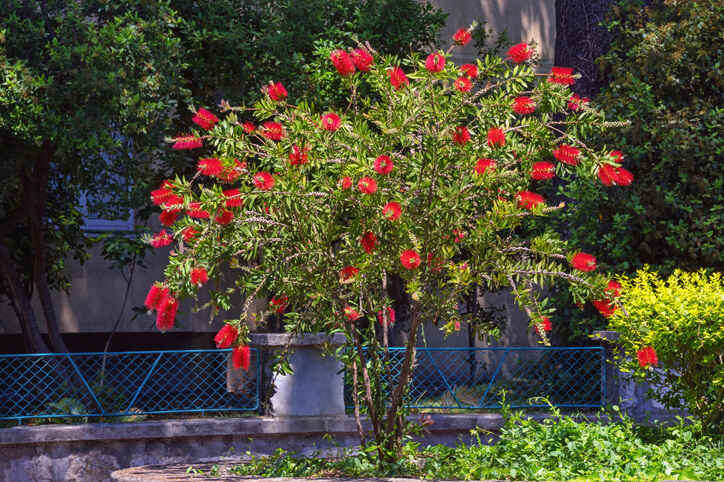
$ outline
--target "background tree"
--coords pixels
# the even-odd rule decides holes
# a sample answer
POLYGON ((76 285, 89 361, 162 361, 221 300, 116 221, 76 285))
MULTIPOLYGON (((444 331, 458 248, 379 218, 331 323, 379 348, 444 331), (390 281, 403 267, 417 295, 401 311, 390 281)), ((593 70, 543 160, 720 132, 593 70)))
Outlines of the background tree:
MULTIPOLYGON (((83 260, 88 242, 81 228, 83 221, 79 200, 83 194, 88 198, 86 209, 110 219, 127 217, 129 210, 147 205, 147 192, 170 173, 183 173, 193 168, 189 156, 169 151, 157 151, 164 133, 188 131, 189 119, 172 117, 173 106, 186 113, 187 106, 217 104, 222 98, 236 101, 258 99, 262 94, 259 88, 272 78, 285 80, 291 92, 308 92, 317 103, 333 103, 339 90, 338 80, 319 75, 318 63, 335 45, 355 35, 378 40, 382 51, 400 54, 411 48, 434 45, 445 15, 428 5, 409 0, 349 2, 326 0, 307 1, 218 1, 199 8, 195 2, 123 0, 111 3, 86 0, 75 2, 20 0, 0 0, 0 163, 5 177, 0 199, 0 296, 16 311, 28 351, 66 351, 49 291, 66 289, 70 282, 63 268, 69 256, 83 260), (29 301, 36 292, 41 302, 42 314, 36 313, 29 301), (50 347, 41 336, 43 322, 48 328, 50 347)), ((123 250, 108 249, 119 267, 135 259, 126 252, 143 250, 141 243, 129 241, 123 250)), ((137 212, 142 219, 151 213, 147 206, 137 212)))

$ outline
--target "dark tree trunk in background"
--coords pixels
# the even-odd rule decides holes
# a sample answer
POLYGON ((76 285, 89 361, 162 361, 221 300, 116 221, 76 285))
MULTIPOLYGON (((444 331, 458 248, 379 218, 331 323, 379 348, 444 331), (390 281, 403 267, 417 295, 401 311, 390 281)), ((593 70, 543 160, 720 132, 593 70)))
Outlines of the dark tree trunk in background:
POLYGON ((609 49, 610 39, 607 29, 603 25, 608 9, 617 0, 555 0, 556 20, 555 65, 574 68, 575 73, 579 73, 582 77, 572 86, 572 90, 583 97, 591 97, 598 93, 604 84, 604 76, 594 60, 609 49))

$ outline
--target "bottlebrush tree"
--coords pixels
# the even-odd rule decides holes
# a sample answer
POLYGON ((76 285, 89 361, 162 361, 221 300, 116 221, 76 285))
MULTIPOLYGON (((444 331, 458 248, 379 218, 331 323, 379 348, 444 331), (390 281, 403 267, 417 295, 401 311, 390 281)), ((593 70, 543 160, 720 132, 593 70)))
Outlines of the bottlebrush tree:
MULTIPOLYGON (((407 430, 405 399, 415 360, 416 335, 421 324, 433 321, 448 333, 473 320, 461 315, 458 304, 475 284, 510 288, 546 344, 553 311, 535 288, 543 283, 570 282, 576 301, 606 298, 606 276, 596 272, 595 257, 569 249, 552 231, 532 239, 520 239, 518 229, 529 217, 542 216, 564 205, 548 206, 535 187, 555 176, 577 175, 624 184, 631 181, 614 153, 589 149, 582 138, 611 126, 600 112, 572 102, 569 87, 575 80, 572 70, 558 67, 549 74, 538 74, 526 63, 533 51, 526 45, 514 46, 507 60, 490 56, 459 67, 450 61, 450 51, 401 58, 380 56, 368 45, 332 52, 330 63, 349 89, 349 106, 343 110, 320 112, 308 103, 293 103, 279 82, 261 86, 267 95, 252 107, 233 107, 222 101, 219 116, 201 108, 194 119, 201 129, 173 140, 175 148, 199 148, 198 173, 191 179, 170 179, 151 195, 162 210, 161 219, 169 228, 152 239, 155 245, 175 244, 163 281, 153 287, 146 304, 157 311, 159 330, 172 329, 179 299, 197 296, 199 286, 214 283, 205 304, 213 313, 231 308, 233 294, 247 297, 238 320, 227 320, 216 339, 219 347, 234 347, 234 366, 248 364, 247 312, 255 296, 275 294, 261 321, 272 313, 284 313, 288 332, 343 332, 348 346, 340 352, 354 386, 355 417, 365 411, 371 423, 380 461, 397 458, 407 430), (387 333, 396 320, 387 284, 393 276, 401 280, 412 301, 408 311, 409 335, 398 375, 392 376, 387 333)), ((453 37, 458 45, 470 40, 469 29, 462 29, 453 37)), ((358 422, 360 442, 366 439, 358 422)))

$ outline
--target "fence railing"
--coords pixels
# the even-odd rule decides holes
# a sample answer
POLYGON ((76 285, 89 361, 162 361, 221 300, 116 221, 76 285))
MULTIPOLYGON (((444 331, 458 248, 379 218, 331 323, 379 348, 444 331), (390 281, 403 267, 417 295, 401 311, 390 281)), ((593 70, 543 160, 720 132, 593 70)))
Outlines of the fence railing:
MULTIPOLYGON (((605 406, 607 398, 604 349, 600 347, 576 348, 417 348, 416 362, 410 387, 410 406, 414 408, 433 409, 499 409, 503 403, 512 407, 547 407, 548 403, 560 407, 590 408, 605 406)), ((404 355, 404 348, 390 348, 390 360, 394 377, 399 375, 404 355)), ((349 408, 353 406, 351 388, 348 384, 345 388, 345 405, 349 408)))
POLYGON ((132 352, 48 354, 0 355, 0 419, 56 418, 61 417, 107 417, 118 420, 138 418, 146 414, 156 414, 186 412, 257 410, 259 405, 259 358, 257 349, 251 349, 251 366, 248 372, 231 370, 228 360, 231 350, 195 350, 132 352))

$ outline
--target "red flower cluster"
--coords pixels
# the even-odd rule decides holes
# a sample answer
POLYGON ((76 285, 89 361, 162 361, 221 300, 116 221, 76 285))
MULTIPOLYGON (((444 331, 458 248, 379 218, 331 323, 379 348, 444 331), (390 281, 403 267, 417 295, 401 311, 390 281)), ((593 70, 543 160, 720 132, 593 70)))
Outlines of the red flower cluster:
POLYGON ((223 195, 227 198, 225 202, 225 206, 231 208, 235 207, 239 207, 243 204, 243 200, 242 200, 240 191, 237 189, 231 189, 223 191, 223 195))
POLYGON ((444 68, 446 61, 444 56, 441 53, 437 52, 431 54, 426 58, 425 67, 429 72, 434 73, 441 72, 444 68))
MULTIPOLYGON (((391 307, 387 307, 387 321, 389 327, 395 323, 395 312, 391 307)), ((381 309, 377 314, 378 321, 382 326, 384 323, 383 316, 383 312, 381 309)))
POLYGON ((362 72, 366 72, 370 70, 370 66, 371 66, 373 62, 373 58, 371 54, 367 51, 363 49, 359 48, 354 50, 351 56, 352 61, 355 67, 362 72))
POLYGON ((266 138, 275 141, 280 141, 285 137, 284 128, 282 124, 272 121, 268 121, 263 124, 264 130, 263 128, 262 135, 266 138))
POLYGON ((493 147, 499 147, 504 146, 506 141, 505 137, 505 133, 503 128, 493 128, 489 129, 487 136, 487 142, 488 146, 493 147))
POLYGON ((190 217, 196 219, 208 219, 210 216, 208 211, 202 209, 200 202, 191 202, 186 210, 186 214, 190 217))
POLYGON ((156 324, 158 329, 163 332, 174 327, 175 316, 178 306, 178 302, 167 288, 154 284, 150 290, 145 300, 144 304, 149 310, 149 315, 153 310, 157 310, 157 317, 156 324))
POLYGON ((461 229, 453 229, 452 232, 455 236, 454 242, 457 243, 461 242, 465 237, 466 236, 465 232, 461 229))
POLYGON ((339 181, 340 187, 344 190, 350 189, 352 187, 353 183, 352 178, 348 176, 345 176, 339 181))
POLYGON ((573 69, 566 67, 555 67, 555 66, 551 68, 551 73, 548 79, 549 82, 561 85, 572 85, 575 83, 575 79, 573 77, 573 69))
POLYGON ((515 99, 513 106, 513 110, 518 114, 525 115, 533 113, 536 109, 536 105, 534 101, 529 97, 522 96, 515 99))
POLYGON ((323 129, 332 132, 336 131, 341 125, 341 118, 335 113, 330 112, 325 114, 321 118, 321 125, 323 129))
POLYGON ((358 187, 359 191, 367 195, 371 195, 375 193, 377 189, 377 184, 375 180, 369 177, 362 177, 358 182, 358 187))
POLYGON ((342 76, 348 76, 352 75, 355 71, 355 66, 352 60, 349 56, 344 50, 339 49, 331 52, 330 58, 334 66, 338 72, 342 76))
POLYGON ((201 267, 198 267, 191 270, 190 275, 191 284, 200 287, 208 282, 208 274, 207 270, 201 267))
POLYGON ((471 78, 475 78, 479 75, 478 74, 477 66, 473 64, 464 64, 459 67, 459 69, 462 74, 467 76, 471 78))
POLYGON ((193 226, 188 226, 185 228, 180 232, 181 236, 185 242, 189 242, 193 240, 198 233, 198 230, 193 226))
POLYGON ((256 129, 255 125, 250 121, 246 121, 242 126, 242 127, 245 132, 245 133, 249 134, 253 133, 256 129))
POLYGON ((218 224, 222 225, 226 225, 230 224, 234 216, 233 212, 222 208, 218 210, 218 211, 214 221, 218 224))
POLYGON ((480 158, 482 159, 478 159, 474 171, 475 173, 481 176, 485 174, 488 170, 493 171, 497 165, 496 161, 490 159, 484 158, 480 158))
POLYGON ((286 295, 282 295, 277 299, 276 297, 272 297, 272 299, 269 304, 269 309, 274 312, 279 314, 283 313, 288 303, 288 298, 286 295))
POLYGON ((395 66, 388 70, 387 73, 390 79, 391 84, 395 89, 399 89, 409 84, 409 80, 406 76, 404 72, 399 66, 395 66))
POLYGON ((545 199, 541 195, 528 191, 520 191, 516 196, 518 207, 529 210, 545 202, 545 199))
POLYGON ((172 238, 165 230, 161 230, 161 231, 151 238, 151 242, 150 243, 152 247, 156 248, 168 246, 172 243, 172 238))
POLYGON ((174 143, 172 147, 174 149, 181 150, 199 148, 203 146, 202 139, 191 135, 185 136, 179 136, 173 139, 174 143))
POLYGON ((553 156, 559 161, 569 165, 576 165, 579 161, 578 157, 581 152, 578 148, 565 144, 561 144, 558 148, 553 151, 553 156))
POLYGON ((248 372, 251 361, 251 354, 249 346, 246 345, 242 346, 238 346, 233 348, 232 353, 232 361, 234 369, 237 370, 241 368, 248 372))
POLYGON ((192 121, 201 127, 206 130, 211 130, 219 121, 218 117, 213 114, 204 108, 200 108, 196 115, 192 119, 192 121))
POLYGON ((402 264, 406 269, 410 270, 415 269, 420 265, 421 259, 419 255, 416 251, 412 250, 406 250, 401 253, 400 258, 402 264))
POLYGON ((359 272, 359 269, 353 266, 346 266, 340 270, 339 274, 340 278, 340 282, 342 283, 353 280, 359 272))
POLYGON ((461 92, 466 93, 470 92, 472 88, 472 83, 466 76, 461 76, 456 80, 454 84, 454 88, 461 92))
MULTIPOLYGON (((633 174, 629 171, 621 167, 616 167, 609 164, 603 164, 599 167, 598 176, 605 186, 617 185, 618 186, 629 186, 633 181, 633 174)), ((620 151, 613 151, 611 154, 615 161, 619 163, 623 162, 623 157, 620 151)))
POLYGON ((275 179, 271 174, 267 172, 261 171, 256 174, 253 178, 253 182, 255 186, 259 189, 263 191, 270 191, 273 187, 275 183, 275 179))
POLYGON ((470 134, 468 129, 464 126, 456 126, 453 131, 453 142, 462 146, 466 144, 470 139, 470 134))
POLYGON ((382 212, 383 216, 390 221, 394 221, 398 220, 401 216, 401 207, 399 203, 393 201, 388 203, 383 207, 382 212))
POLYGON ((275 82, 270 81, 270 83, 266 90, 270 98, 274 101, 278 101, 286 99, 288 95, 288 93, 284 86, 279 82, 273 83, 275 82))
POLYGON ((535 324, 536 329, 540 335, 542 335, 541 330, 541 326, 544 332, 545 331, 551 331, 552 329, 552 324, 549 318, 544 316, 539 319, 539 323, 535 324))
POLYGON ((531 179, 538 181, 550 179, 555 176, 555 166, 551 162, 541 161, 533 164, 532 169, 531 175, 531 179))
POLYGON ((246 162, 233 159, 233 165, 230 167, 225 167, 221 173, 217 177, 220 182, 227 183, 232 183, 241 176, 243 170, 247 168, 246 162))
POLYGON ((216 158, 203 158, 205 159, 200 159, 197 165, 197 169, 200 174, 207 176, 216 176, 223 171, 224 167, 220 160, 216 158))
POLYGON ((637 356, 639 363, 642 368, 646 368, 650 365, 654 366, 658 364, 658 358, 656 352, 653 347, 647 346, 642 349, 637 351, 637 356))
POLYGON ((352 321, 353 321, 357 320, 360 316, 360 315, 355 309, 348 305, 343 308, 343 310, 344 316, 348 319, 352 321))
POLYGON ((452 37, 456 44, 457 45, 465 45, 469 43, 472 39, 472 35, 470 31, 466 28, 461 28, 455 32, 455 33, 452 37))
POLYGON ((289 155, 289 160, 291 165, 293 166, 306 164, 308 161, 308 157, 307 153, 309 150, 308 146, 301 150, 295 143, 292 147, 292 151, 289 155))
POLYGON ((590 101, 588 97, 580 98, 578 94, 573 94, 570 98, 568 102, 568 109, 573 111, 577 111, 581 109, 581 106, 586 104, 590 101))
POLYGON ((362 246, 366 253, 371 254, 376 248, 378 244, 377 238, 371 231, 367 231, 361 236, 360 242, 362 246))
POLYGON ((152 201, 154 205, 159 205, 163 204, 173 195, 171 189, 173 188, 173 184, 168 180, 164 180, 161 185, 160 188, 151 192, 152 201))
POLYGON ((583 252, 579 252, 574 255, 571 259, 571 264, 573 268, 579 271, 586 272, 590 272, 595 270, 597 266, 597 262, 595 257, 589 254, 583 252))
POLYGON ((391 173, 394 167, 394 163, 390 157, 385 155, 379 155, 374 162, 374 168, 377 173, 382 175, 386 175, 391 173))
POLYGON ((512 47, 508 50, 508 56, 512 59, 514 63, 518 64, 523 62, 531 58, 533 51, 527 43, 523 42, 516 45, 512 47))
POLYGON ((609 293, 607 296, 602 299, 592 301, 594 306, 604 317, 609 318, 614 314, 618 307, 615 301, 616 297, 620 296, 621 285, 617 281, 610 280, 605 291, 609 293))
POLYGON ((149 315, 153 310, 157 310, 163 300, 169 296, 169 292, 168 288, 164 287, 154 284, 151 288, 145 300, 144 305, 149 311, 149 315))
POLYGON ((216 335, 214 338, 214 341, 218 349, 227 349, 231 347, 235 341, 238 336, 238 330, 233 326, 229 324, 225 324, 222 328, 216 335))

